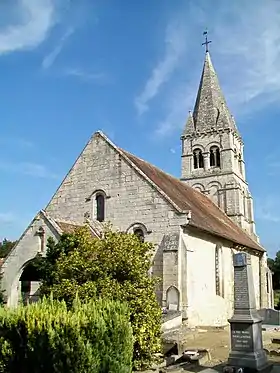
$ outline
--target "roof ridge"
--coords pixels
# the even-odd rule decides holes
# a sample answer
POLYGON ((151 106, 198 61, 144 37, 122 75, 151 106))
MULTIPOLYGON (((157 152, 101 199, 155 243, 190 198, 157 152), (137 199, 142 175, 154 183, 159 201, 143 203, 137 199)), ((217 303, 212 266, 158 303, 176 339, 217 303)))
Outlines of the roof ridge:
MULTIPOLYGON (((153 180, 146 175, 126 154, 130 154, 130 156, 135 157, 133 154, 126 151, 116 145, 101 131, 97 131, 95 135, 99 135, 118 152, 141 176, 145 178, 147 182, 153 186, 178 212, 183 213, 183 214, 188 212, 189 211, 182 210, 157 184, 153 182, 153 180)), ((138 158, 139 159, 143 162, 147 162, 146 163, 151 165, 151 164, 142 159, 138 158)), ((157 170, 161 171, 160 169, 157 170)), ((171 175, 168 176, 172 177, 171 175)), ((157 166, 152 166, 155 167, 157 166)))
MULTIPOLYGON (((197 222, 195 224, 193 217, 195 217, 192 207, 183 211, 193 211, 192 218, 190 221, 190 224, 200 229, 210 232, 233 242, 237 243, 242 246, 254 247, 254 249, 264 251, 261 245, 251 236, 237 224, 230 219, 225 212, 208 197, 202 193, 196 190, 192 187, 174 176, 167 173, 159 168, 127 151, 121 150, 133 159, 131 160, 139 161, 159 172, 163 176, 167 177, 176 183, 177 189, 182 188, 187 192, 192 194, 194 198, 201 201, 203 205, 211 205, 211 209, 217 210, 215 211, 211 211, 210 214, 218 223, 227 227, 231 231, 236 233, 239 238, 239 234, 243 234, 249 242, 246 244, 242 244, 238 238, 229 237, 221 231, 222 232, 217 231, 212 228, 211 231, 201 227, 201 221, 198 222, 199 218, 196 218, 197 222), (216 212, 219 212, 220 216, 216 216, 216 212)), ((194 206, 199 208, 202 206, 194 206)), ((137 168, 140 167, 136 164, 137 168)), ((193 200, 192 203, 196 203, 193 200)), ((147 175, 150 180, 151 178, 147 175)), ((205 215, 203 218, 206 219, 205 215)), ((209 208, 208 213, 209 215, 209 208)))

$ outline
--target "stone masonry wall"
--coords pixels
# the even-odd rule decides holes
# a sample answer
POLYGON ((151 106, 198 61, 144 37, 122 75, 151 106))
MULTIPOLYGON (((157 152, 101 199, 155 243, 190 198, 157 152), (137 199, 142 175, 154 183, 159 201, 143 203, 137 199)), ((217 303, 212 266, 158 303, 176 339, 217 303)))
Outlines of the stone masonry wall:
POLYGON ((224 131, 219 133, 214 131, 193 137, 189 136, 183 139, 182 150, 182 169, 181 176, 182 180, 209 196, 225 213, 250 234, 255 235, 255 229, 253 211, 253 204, 252 200, 245 177, 245 168, 242 142, 232 132, 224 131), (218 146, 220 150, 221 163, 221 167, 210 167, 209 152, 212 145, 218 146), (204 162, 204 169, 193 169, 193 150, 198 148, 203 152, 204 162), (241 158, 241 164, 239 161, 239 155, 241 158))
MULTIPOLYGON (((46 208, 46 212, 54 219, 69 220, 83 223, 84 219, 84 214, 88 213, 92 218, 95 200, 89 197, 97 190, 103 190, 107 197, 105 211, 106 221, 111 222, 113 226, 126 232, 133 223, 142 223, 150 233, 144 238, 155 245, 154 261, 152 269, 153 274, 163 278, 163 248, 168 240, 168 236, 179 233, 180 226, 184 221, 184 217, 179 217, 172 206, 141 176, 137 173, 101 135, 96 134, 89 142, 46 208)), ((157 294, 160 300, 162 295, 162 287, 157 294)))
MULTIPOLYGON (((18 243, 7 258, 2 267, 3 278, 2 279, 2 287, 5 292, 4 295, 7 299, 7 306, 16 306, 18 303, 20 295, 20 285, 19 280, 23 270, 27 263, 35 257, 40 252, 41 248, 40 238, 36 233, 40 227, 43 227, 45 232, 45 243, 44 248, 45 250, 48 237, 51 237, 57 240, 59 236, 50 224, 42 217, 39 216, 34 219, 27 229, 23 234, 18 243)), ((44 255, 45 251, 41 254, 44 255)))

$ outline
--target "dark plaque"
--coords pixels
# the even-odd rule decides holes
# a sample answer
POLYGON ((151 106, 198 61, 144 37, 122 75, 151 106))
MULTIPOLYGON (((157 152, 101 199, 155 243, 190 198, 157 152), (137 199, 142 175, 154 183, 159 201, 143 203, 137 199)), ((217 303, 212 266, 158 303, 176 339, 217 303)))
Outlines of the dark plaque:
POLYGON ((253 340, 252 329, 252 325, 243 323, 235 323, 237 324, 232 324, 231 329, 231 346, 232 350, 239 351, 253 351, 253 340))
POLYGON ((234 285, 235 283, 234 292, 234 301, 235 309, 237 309, 242 308, 242 309, 250 307, 248 290, 247 277, 247 270, 246 266, 235 267, 234 278, 234 285))
POLYGON ((234 267, 246 266, 247 262, 247 254, 245 253, 236 253, 238 254, 234 254, 234 267))

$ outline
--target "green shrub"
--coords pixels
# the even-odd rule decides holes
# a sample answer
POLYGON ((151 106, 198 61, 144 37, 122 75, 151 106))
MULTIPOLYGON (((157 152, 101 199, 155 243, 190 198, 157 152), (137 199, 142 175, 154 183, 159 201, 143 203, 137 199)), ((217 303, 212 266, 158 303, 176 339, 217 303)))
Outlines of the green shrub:
POLYGON ((80 299, 84 301, 97 298, 110 299, 126 303, 129 309, 134 339, 134 345, 133 364, 135 369, 141 369, 150 366, 154 359, 156 353, 161 351, 161 309, 157 301, 155 290, 158 281, 149 275, 153 248, 152 244, 140 241, 136 235, 110 231, 106 231, 102 239, 93 238, 87 228, 77 229, 73 234, 63 235, 57 244, 53 241, 48 241, 48 249, 45 258, 41 258, 39 269, 42 275, 42 285, 39 292, 45 295, 53 294, 54 298, 65 301, 70 307, 77 293, 80 299))
POLYGON ((132 368, 133 340, 127 307, 118 302, 98 300, 82 304, 77 300, 69 311, 65 302, 60 302, 52 299, 44 300, 26 307, 22 306, 13 310, 4 308, 0 308, 0 372, 11 373, 93 373, 130 373, 132 368))

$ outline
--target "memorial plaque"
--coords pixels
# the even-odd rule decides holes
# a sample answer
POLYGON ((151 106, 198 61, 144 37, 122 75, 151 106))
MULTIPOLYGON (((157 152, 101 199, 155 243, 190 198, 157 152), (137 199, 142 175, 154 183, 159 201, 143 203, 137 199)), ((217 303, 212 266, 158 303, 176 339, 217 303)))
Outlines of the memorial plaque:
POLYGON ((246 266, 239 266, 235 268, 234 277, 234 281, 235 285, 234 290, 234 299, 235 309, 245 308, 249 308, 249 301, 247 281, 247 270, 246 266))
POLYGON ((254 350, 253 340, 252 329, 252 325, 248 324, 237 324, 237 323, 232 325, 231 330, 231 348, 236 351, 245 351, 249 352, 254 350))

